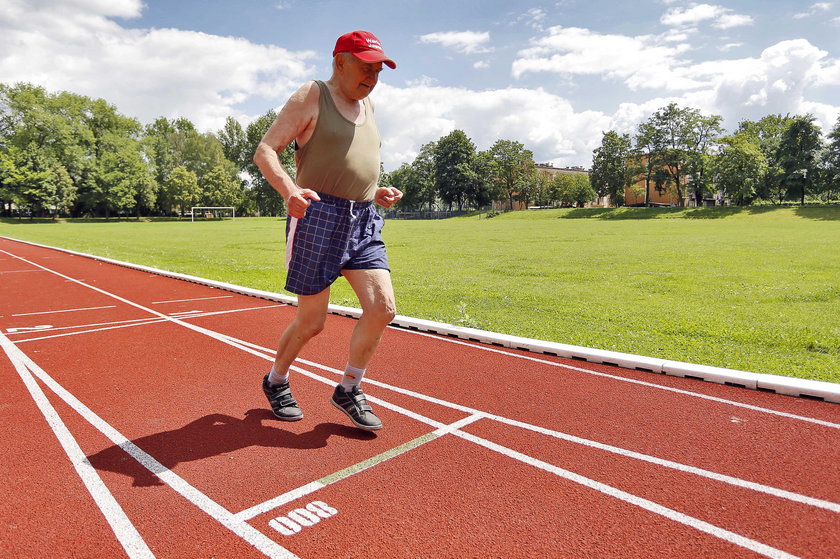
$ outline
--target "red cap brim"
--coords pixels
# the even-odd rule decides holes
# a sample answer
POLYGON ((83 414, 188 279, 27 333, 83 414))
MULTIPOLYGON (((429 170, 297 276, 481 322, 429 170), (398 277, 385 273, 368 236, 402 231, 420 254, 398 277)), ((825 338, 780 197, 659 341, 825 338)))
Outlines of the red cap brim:
POLYGON ((379 62, 383 63, 392 69, 396 69, 396 63, 380 52, 372 50, 357 52, 351 53, 357 58, 368 63, 375 63, 379 62))

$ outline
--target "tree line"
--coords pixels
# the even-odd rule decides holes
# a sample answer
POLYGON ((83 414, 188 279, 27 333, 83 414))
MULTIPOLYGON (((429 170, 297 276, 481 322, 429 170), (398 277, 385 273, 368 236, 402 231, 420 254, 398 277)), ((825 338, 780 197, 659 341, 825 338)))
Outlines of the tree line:
POLYGON ((712 197, 737 205, 746 205, 762 201, 775 203, 837 200, 840 193, 840 118, 825 140, 813 116, 768 115, 757 121, 742 120, 734 134, 724 135, 720 115, 703 115, 698 109, 684 108, 672 103, 655 112, 637 128, 635 135, 604 132, 601 144, 594 152, 590 180, 599 196, 609 196, 613 205, 624 205, 626 190, 640 183, 639 192, 647 205, 653 191, 674 193, 680 205, 689 200, 699 206, 712 197))
MULTIPOLYGON (((244 128, 234 118, 228 118, 223 130, 202 133, 186 118, 169 119, 162 117, 143 127, 136 119, 121 115, 115 107, 100 99, 94 99, 68 92, 48 93, 44 88, 26 84, 0 85, 0 202, 4 216, 16 211, 35 216, 64 215, 75 217, 125 215, 179 216, 194 206, 234 206, 239 214, 280 215, 284 201, 256 169, 251 159, 258 143, 276 116, 271 110, 244 128)), ((288 149, 279 155, 284 164, 293 172, 292 152, 288 149)))
MULTIPOLYGON (((144 127, 138 120, 120 114, 112 104, 69 92, 49 93, 44 88, 28 84, 0 85, 0 212, 7 216, 15 212, 36 216, 109 217, 113 215, 156 216, 182 215, 194 206, 235 206, 238 215, 283 215, 285 203, 253 164, 252 157, 258 143, 276 116, 271 110, 244 128, 230 116, 219 131, 200 133, 188 119, 160 117, 144 127)), ((531 152, 518 142, 500 139, 488 150, 480 153, 462 130, 456 130, 435 142, 426 143, 415 160, 380 178, 380 184, 391 184, 406 193, 397 209, 408 211, 430 208, 468 209, 485 207, 494 201, 548 204, 581 205, 595 196, 585 175, 550 177, 538 172, 531 152)), ((296 170, 291 146, 278 155, 291 174, 296 170)))
MULTIPOLYGON (((396 209, 406 211, 441 209, 513 208, 515 203, 543 206, 582 206, 600 196, 609 196, 613 205, 623 205, 625 189, 635 187, 641 176, 645 202, 653 191, 673 191, 681 204, 686 197, 701 205, 705 197, 719 195, 738 205, 763 200, 776 201, 837 198, 840 179, 840 120, 824 142, 813 116, 768 116, 756 122, 743 121, 733 135, 723 135, 720 117, 669 104, 640 125, 635 136, 607 131, 593 154, 592 173, 550 174, 534 162, 533 153, 518 141, 499 139, 487 151, 479 151, 462 129, 423 145, 414 160, 380 176, 380 184, 395 186, 405 193, 396 209)), ((144 126, 136 119, 121 115, 112 104, 69 92, 48 93, 44 88, 28 84, 0 85, 0 213, 37 216, 108 217, 113 215, 160 216, 182 215, 194 206, 234 206, 238 215, 284 215, 284 200, 267 182, 251 160, 259 141, 276 117, 271 110, 244 127, 230 116, 219 131, 200 133, 188 119, 161 117, 144 126)), ((282 164, 294 176, 294 158, 291 145, 278 155, 282 164)))
POLYGON ((552 175, 541 171, 533 158, 533 153, 520 142, 502 139, 498 140, 486 151, 478 151, 473 143, 462 130, 455 130, 437 141, 424 144, 416 158, 410 163, 405 163, 386 177, 389 184, 398 188, 405 194, 400 203, 400 209, 411 211, 427 209, 475 209, 487 207, 493 202, 500 202, 499 206, 512 209, 515 201, 530 205, 582 205, 596 197, 586 173, 552 175))

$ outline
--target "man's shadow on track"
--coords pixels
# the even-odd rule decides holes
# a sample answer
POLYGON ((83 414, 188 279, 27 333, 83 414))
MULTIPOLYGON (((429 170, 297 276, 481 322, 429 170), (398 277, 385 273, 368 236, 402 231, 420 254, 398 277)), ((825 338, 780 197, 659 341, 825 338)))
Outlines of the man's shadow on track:
MULTIPOLYGON (((276 428, 277 421, 269 410, 254 409, 246 411, 244 420, 222 414, 210 414, 189 423, 180 428, 135 439, 132 443, 151 456, 166 468, 171 469, 179 463, 199 460, 253 446, 299 449, 313 449, 325 447, 329 438, 335 436, 360 440, 370 440, 377 438, 375 434, 335 423, 320 423, 309 432, 298 434, 276 428), (263 425, 265 420, 274 420, 275 425, 263 425)), ((88 457, 89 462, 97 469, 120 473, 134 478, 134 486, 152 486, 164 484, 154 472, 140 464, 119 445, 114 445, 88 457)), ((156 469, 156 465, 148 464, 151 469, 156 469)))

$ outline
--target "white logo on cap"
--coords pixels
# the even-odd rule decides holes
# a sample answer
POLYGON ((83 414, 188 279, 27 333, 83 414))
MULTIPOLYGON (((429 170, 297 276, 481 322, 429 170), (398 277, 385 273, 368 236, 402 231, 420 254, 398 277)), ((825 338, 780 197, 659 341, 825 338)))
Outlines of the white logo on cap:
POLYGON ((368 44, 368 47, 371 48, 382 51, 382 48, 381 44, 378 40, 370 38, 367 38, 366 40, 368 44))

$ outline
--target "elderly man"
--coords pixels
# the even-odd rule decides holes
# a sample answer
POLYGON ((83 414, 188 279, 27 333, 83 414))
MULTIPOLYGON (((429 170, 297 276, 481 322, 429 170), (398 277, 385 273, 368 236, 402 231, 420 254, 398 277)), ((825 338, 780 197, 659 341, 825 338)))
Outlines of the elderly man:
POLYGON ((332 404, 346 414, 355 426, 367 430, 379 430, 382 425, 366 400, 360 384, 384 330, 395 315, 395 301, 384 243, 380 235, 384 220, 375 212, 374 202, 388 209, 403 196, 399 189, 377 186, 380 168, 380 140, 369 95, 375 87, 384 64, 393 69, 397 65, 385 55, 379 40, 367 31, 355 31, 339 37, 334 48, 332 77, 326 82, 308 82, 292 95, 258 145, 253 159, 267 180, 284 198, 288 209, 286 262, 288 273, 285 288, 299 296, 296 316, 280 338, 275 364, 263 380, 263 388, 276 418, 294 422, 304 416, 289 387, 289 368, 306 343, 324 329, 331 285, 340 275, 346 278, 359 299, 363 311, 351 337, 345 374, 331 397, 332 404), (295 141, 296 183, 278 161, 277 153, 295 141))

